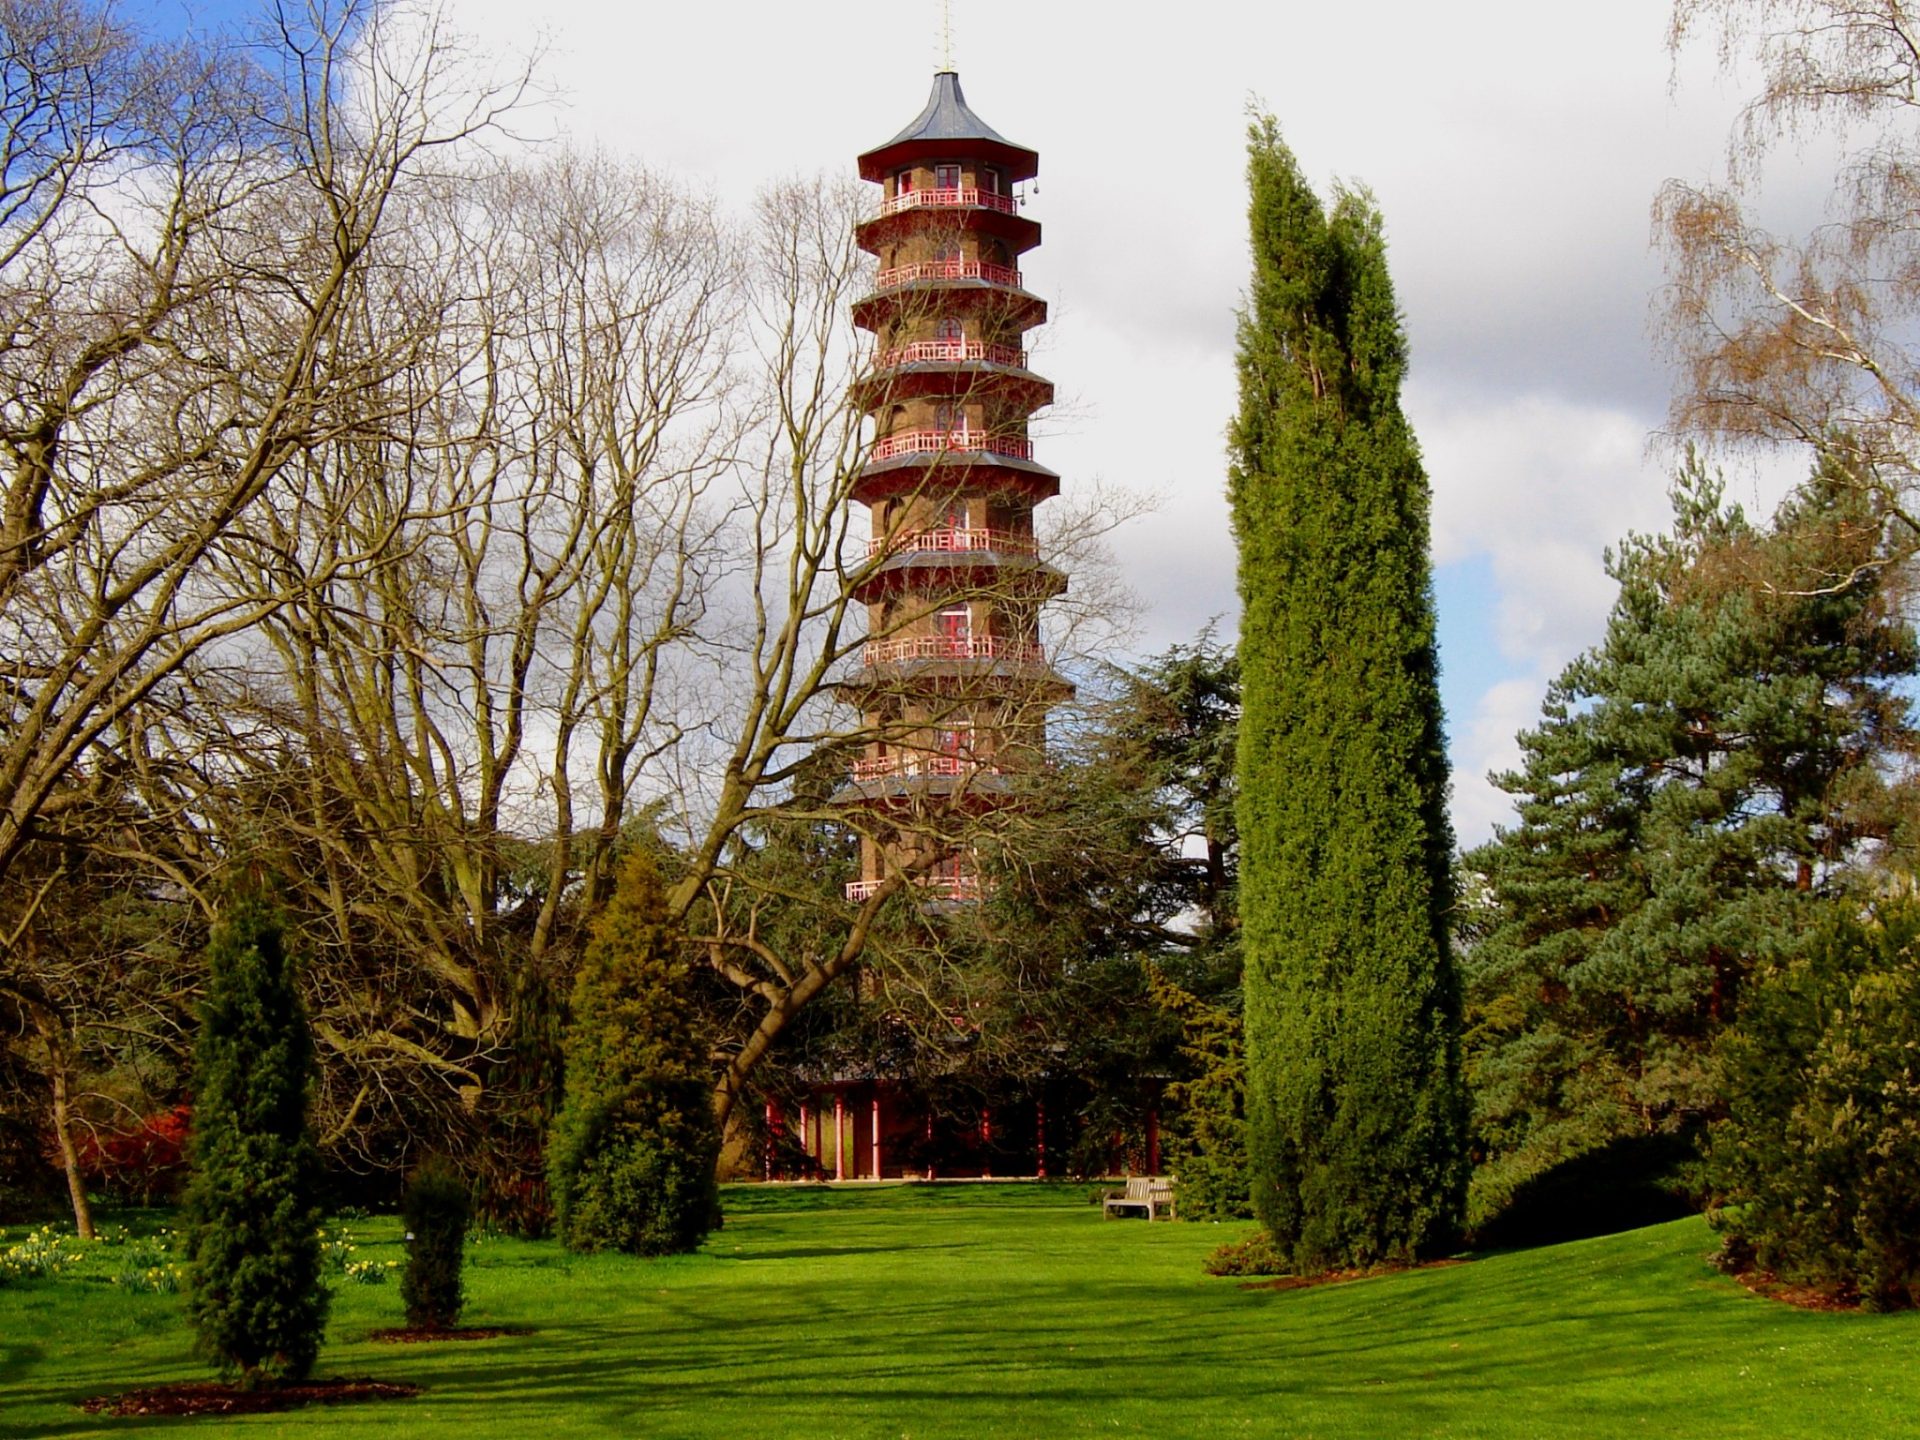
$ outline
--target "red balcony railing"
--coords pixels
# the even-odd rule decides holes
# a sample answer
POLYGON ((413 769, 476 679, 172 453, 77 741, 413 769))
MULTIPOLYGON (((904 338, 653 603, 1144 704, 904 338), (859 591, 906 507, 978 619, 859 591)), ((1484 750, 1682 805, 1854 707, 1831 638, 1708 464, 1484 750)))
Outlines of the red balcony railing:
POLYGON ((881 269, 876 278, 877 289, 884 290, 924 280, 977 280, 1018 289, 1022 287, 1022 274, 1013 267, 988 262, 962 259, 936 259, 903 264, 881 269))
POLYGON ((869 542, 869 559, 887 553, 964 553, 993 551, 1036 556, 1038 548, 1034 537, 997 529, 943 527, 891 535, 874 536, 869 542))
POLYGON ((909 454, 936 454, 952 452, 983 452, 1021 459, 1032 459, 1032 442, 1026 438, 994 435, 982 431, 917 429, 895 432, 876 441, 869 456, 875 462, 909 454))
MULTIPOLYGON (((925 877, 915 882, 918 888, 949 900, 968 901, 980 899, 984 892, 980 879, 975 875, 925 877)), ((870 898, 886 882, 877 879, 849 882, 845 887, 845 895, 849 901, 862 902, 870 898)))
POLYGON ((882 352, 876 359, 876 368, 883 369, 919 363, 980 361, 1017 368, 1026 368, 1027 353, 1019 347, 975 341, 953 340, 932 340, 915 342, 882 352))
POLYGON ((869 665, 928 659, 943 660, 1003 660, 1017 663, 1044 664, 1044 648, 1033 642, 992 636, 912 635, 892 637, 868 642, 863 648, 863 662, 869 665))
POLYGON ((925 207, 973 207, 984 208, 1007 214, 1017 214, 1018 206, 1014 197, 976 188, 949 188, 944 187, 904 191, 881 203, 876 218, 896 214, 909 209, 925 207))
POLYGON ((867 757, 856 760, 852 767, 852 779, 857 782, 872 782, 895 778, 939 777, 948 778, 962 778, 980 774, 999 774, 998 767, 978 761, 968 756, 908 751, 879 757, 867 757))

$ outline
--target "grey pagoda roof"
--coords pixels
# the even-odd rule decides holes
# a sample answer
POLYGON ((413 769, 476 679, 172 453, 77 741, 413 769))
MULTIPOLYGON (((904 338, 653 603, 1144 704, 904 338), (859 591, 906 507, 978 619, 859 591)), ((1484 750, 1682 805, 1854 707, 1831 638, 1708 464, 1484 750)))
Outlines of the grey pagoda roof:
POLYGON ((935 73, 931 94, 923 111, 894 138, 858 157, 861 178, 878 181, 898 166, 925 159, 975 157, 1002 165, 1011 181, 1029 180, 1038 174, 1038 153, 1005 139, 967 106, 956 71, 946 70, 935 73))

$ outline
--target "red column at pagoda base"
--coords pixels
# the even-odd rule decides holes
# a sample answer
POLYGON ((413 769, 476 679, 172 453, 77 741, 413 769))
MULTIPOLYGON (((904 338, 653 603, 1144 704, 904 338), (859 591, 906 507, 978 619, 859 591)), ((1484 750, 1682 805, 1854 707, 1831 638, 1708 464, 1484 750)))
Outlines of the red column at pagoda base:
POLYGON ((872 1178, 878 1181, 882 1176, 882 1109, 880 1093, 876 1087, 871 1109, 872 1128, 871 1139, 872 1178))
POLYGON ((834 1097, 835 1144, 834 1149, 834 1177, 836 1181, 845 1180, 845 1131, 844 1098, 841 1092, 836 1091, 834 1097))
POLYGON ((777 1103, 769 1099, 764 1107, 765 1133, 763 1160, 764 1179, 771 1181, 774 1177, 775 1147, 780 1123, 780 1112, 777 1103))
POLYGON ((980 1125, 980 1141, 983 1149, 982 1160, 982 1178, 991 1178, 991 1164, 990 1147, 992 1139, 991 1112, 989 1108, 983 1107, 980 1125))
POLYGON ((1048 1177, 1046 1153, 1045 1122, 1045 1114, 1044 1099, 1036 1098, 1035 1106, 1036 1114, 1036 1141, 1037 1177, 1043 1179, 1048 1177))
POLYGON ((1149 1108, 1147 1120, 1146 1157, 1148 1174, 1155 1175, 1160 1174, 1160 1148, 1159 1119, 1157 1108, 1149 1108))
POLYGON ((926 1114, 924 1126, 924 1137, 927 1148, 927 1162, 924 1172, 924 1180, 931 1181, 935 1179, 935 1169, 932 1157, 932 1147, 934 1131, 932 1110, 929 1108, 926 1114))
POLYGON ((810 1178, 814 1153, 814 1149, 809 1137, 809 1108, 804 1102, 799 1105, 798 1120, 798 1138, 801 1151, 807 1158, 804 1163, 805 1171, 800 1178, 810 1178))

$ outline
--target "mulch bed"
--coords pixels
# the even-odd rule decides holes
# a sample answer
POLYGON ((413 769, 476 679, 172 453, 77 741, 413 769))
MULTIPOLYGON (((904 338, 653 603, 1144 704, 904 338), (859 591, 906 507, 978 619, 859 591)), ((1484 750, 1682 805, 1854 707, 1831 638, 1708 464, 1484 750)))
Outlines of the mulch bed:
POLYGON ((418 1329, 403 1327, 375 1330, 368 1335, 369 1340, 382 1343, 420 1343, 450 1341, 474 1341, 502 1337, 519 1337, 534 1333, 532 1327, 516 1326, 435 1329, 418 1329))
POLYGON ((420 1386, 359 1377, 308 1381, 249 1391, 218 1383, 185 1383, 142 1388, 114 1396, 95 1397, 82 1402, 81 1408, 88 1413, 121 1416, 167 1416, 265 1413, 321 1405, 410 1398, 423 1392, 420 1386))
POLYGON ((1733 1278, 1756 1295, 1812 1311, 1833 1312, 1857 1311, 1861 1308, 1857 1296, 1844 1296, 1831 1290, 1784 1281, 1772 1272, 1759 1270, 1731 1272, 1733 1278))
POLYGON ((1342 1269, 1309 1276, 1288 1275, 1268 1280, 1244 1281, 1238 1288, 1245 1290, 1291 1291, 1352 1282, 1415 1270, 1447 1268, 1471 1263, 1464 1258, 1445 1258, 1409 1265, 1383 1266, 1364 1269, 1342 1269))

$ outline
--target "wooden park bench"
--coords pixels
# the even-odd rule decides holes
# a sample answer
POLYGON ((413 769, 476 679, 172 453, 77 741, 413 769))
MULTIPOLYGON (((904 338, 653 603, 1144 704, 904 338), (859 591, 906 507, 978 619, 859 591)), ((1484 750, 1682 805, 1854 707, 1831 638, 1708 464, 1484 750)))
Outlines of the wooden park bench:
POLYGON ((1173 1179, 1169 1177, 1143 1176, 1128 1178, 1124 1191, 1110 1191, 1105 1198, 1103 1208, 1106 1218, 1132 1211, 1142 1211, 1148 1222, 1156 1219, 1163 1210, 1167 1218, 1177 1218, 1173 1179))

